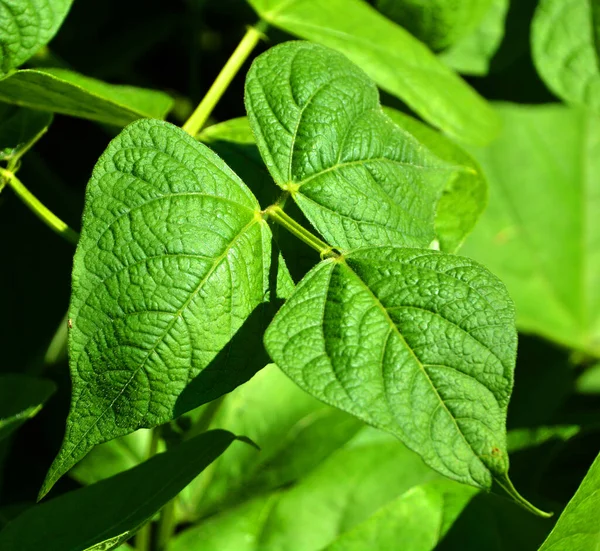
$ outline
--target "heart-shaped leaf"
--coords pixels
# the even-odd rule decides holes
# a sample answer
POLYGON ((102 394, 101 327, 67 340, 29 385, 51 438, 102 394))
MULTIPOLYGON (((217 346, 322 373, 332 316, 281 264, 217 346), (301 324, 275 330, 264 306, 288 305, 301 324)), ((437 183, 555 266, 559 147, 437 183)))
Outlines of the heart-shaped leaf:
POLYGON ((157 120, 140 120, 126 128, 110 145, 100 158, 88 185, 82 232, 74 260, 72 294, 69 315, 72 327, 69 337, 70 366, 73 385, 71 409, 63 445, 48 474, 40 495, 95 445, 140 428, 157 426, 238 386, 266 364, 260 350, 254 346, 267 319, 260 305, 268 300, 271 257, 270 230, 262 219, 256 199, 241 181, 214 153, 178 128, 157 120))
POLYGON ((319 45, 303 42, 289 42, 273 48, 255 60, 246 79, 246 105, 249 119, 263 158, 276 183, 291 194, 302 211, 330 245, 344 249, 370 245, 399 245, 428 247, 435 237, 434 219, 437 200, 456 167, 441 161, 411 135, 394 124, 382 111, 376 86, 362 71, 341 54, 319 45))
POLYGON ((158 91, 130 86, 113 85, 67 70, 66 69, 30 69, 17 71, 0 81, 0 101, 102 122, 118 126, 124 126, 140 118, 164 118, 173 104, 172 98, 166 94, 158 91))
POLYGON ((131 537, 140 527, 174 497, 203 470, 228 448, 237 437, 227 431, 216 430, 204 433, 166 452, 155 456, 137 467, 82 489, 67 493, 47 502, 30 508, 5 527, 0 533, 0 549, 15 551, 80 551, 112 549, 131 537))
POLYGON ((490 489, 494 480, 520 499, 508 481, 508 459, 505 424, 508 401, 512 388, 517 339, 513 305, 502 283, 484 268, 465 258, 422 250, 377 247, 357 250, 322 262, 306 276, 272 322, 265 335, 267 350, 275 362, 301 387, 323 401, 356 415, 368 423, 393 433, 412 449, 421 455, 427 464, 446 476, 480 488, 490 489))
POLYGON ((425 46, 404 29, 379 13, 364 0, 248 0, 260 17, 269 23, 301 38, 319 43, 340 51, 360 67, 384 90, 396 96, 404 102, 423 119, 447 133, 469 143, 484 144, 494 137, 498 130, 498 120, 486 101, 480 96, 453 71, 445 65, 425 46))
POLYGON ((532 42, 533 58, 537 69, 545 83, 557 96, 570 103, 588 106, 597 113, 600 113, 600 0, 541 0, 537 8, 532 25, 532 42))
POLYGON ((0 77, 19 66, 36 53, 39 49, 50 41, 58 30, 72 5, 73 0, 0 0, 0 77))

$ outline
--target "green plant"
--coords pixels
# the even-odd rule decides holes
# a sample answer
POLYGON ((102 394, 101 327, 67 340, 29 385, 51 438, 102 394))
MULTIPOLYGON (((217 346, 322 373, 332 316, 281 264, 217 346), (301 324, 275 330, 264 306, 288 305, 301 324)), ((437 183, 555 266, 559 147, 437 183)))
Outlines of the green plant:
MULTIPOLYGON (((0 502, 0 549, 13 551, 118 549, 156 550, 421 550, 470 548, 589 549, 597 542, 597 459, 553 529, 552 511, 559 511, 573 492, 554 495, 540 491, 540 476, 558 471, 563 451, 597 433, 598 280, 596 223, 598 129, 594 73, 586 53, 600 54, 594 32, 575 37, 585 45, 576 67, 591 82, 583 91, 565 76, 571 69, 546 37, 557 3, 542 1, 534 16, 532 39, 536 65, 552 90, 581 107, 490 104, 455 72, 486 75, 501 41, 507 1, 474 0, 457 12, 455 2, 375 1, 380 12, 362 0, 248 0, 261 22, 249 28, 194 111, 184 99, 143 87, 110 84, 75 72, 46 46, 68 13, 71 2, 0 0, 0 67, 0 190, 7 186, 48 226, 75 246, 69 309, 43 356, 21 374, 0 375, 0 462, 20 457, 14 434, 57 390, 66 399, 63 363, 67 349, 72 387, 65 435, 41 486, 38 501, 51 491, 57 496, 36 505, 0 502), (20 178, 36 145, 53 123, 53 113, 84 119, 113 137, 97 162, 87 185, 80 235, 34 195, 20 178), (254 59, 244 78, 245 117, 211 118, 255 48, 274 27, 305 41, 281 39, 254 59), (571 355, 524 338, 515 379, 518 329, 550 339, 572 350, 571 355), (572 403, 574 373, 582 373, 576 388, 590 396, 588 412, 572 403), (509 457, 516 460, 515 485, 509 476, 509 457), (65 475, 83 487, 68 490, 65 475), (387 94, 382 108, 378 86, 387 94), (38 67, 18 69, 27 60, 38 67)), ((600 6, 572 1, 579 18, 594 22, 600 6)), ((205 13, 212 2, 189 1, 183 14, 205 13)), ((591 461, 567 470, 579 484, 591 461)), ((573 49, 573 33, 558 37, 573 49)), ((240 94, 232 100, 239 116, 240 94)), ((144 26, 137 39, 150 39, 144 26)))

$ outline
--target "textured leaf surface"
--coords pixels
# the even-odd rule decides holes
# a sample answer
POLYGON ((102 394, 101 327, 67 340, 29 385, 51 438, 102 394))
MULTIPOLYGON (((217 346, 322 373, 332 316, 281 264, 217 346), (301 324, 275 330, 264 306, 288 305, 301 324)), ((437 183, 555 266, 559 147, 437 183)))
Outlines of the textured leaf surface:
POLYGON ((7 437, 29 419, 35 416, 49 397, 54 393, 55 386, 51 381, 18 374, 7 374, 0 377, 0 441, 7 437))
POLYGON ((284 549, 291 551, 319 551, 343 534, 360 525, 414 486, 436 479, 438 475, 421 462, 420 458, 391 436, 370 428, 366 428, 353 439, 291 488, 259 498, 206 520, 190 530, 184 532, 174 542, 172 551, 277 551, 284 549))
POLYGON ((0 104, 0 161, 10 161, 15 162, 38 136, 46 131, 52 121, 52 115, 44 112, 23 108, 8 105, 0 104))
POLYGON ((598 512, 600 511, 600 454, 594 462, 577 491, 558 520, 556 525, 539 551, 586 551, 600 549, 600 525, 598 512))
POLYGON ((0 77, 22 64, 52 39, 60 27, 72 4, 73 0, 0 0, 0 77))
POLYGON ((362 0, 248 0, 263 19, 271 24, 297 36, 339 50, 365 71, 381 88, 402 100, 414 111, 428 122, 449 134, 470 143, 487 143, 497 132, 497 119, 489 105, 455 73, 435 57, 430 50, 401 27, 386 18, 362 0))
POLYGON ((434 50, 441 50, 452 45, 475 29, 491 6, 492 0, 377 0, 376 6, 385 15, 406 29, 416 37, 434 50))
POLYGON ((509 0, 493 0, 491 5, 476 29, 439 54, 438 59, 462 74, 482 76, 488 73, 490 62, 501 44, 505 31, 505 21, 509 7, 509 0))
POLYGON ((600 113, 600 0, 540 0, 532 25, 532 42, 533 58, 537 69, 547 86, 560 98, 570 103, 588 106, 597 113, 600 113))
POLYGON ((302 42, 290 42, 273 48, 255 60, 246 79, 246 106, 251 126, 268 169, 279 186, 290 191, 301 210, 331 245, 343 248, 388 244, 427 247, 435 237, 434 228, 435 203, 455 168, 440 160, 408 133, 399 128, 382 112, 375 84, 360 70, 339 53, 319 45, 302 42))
POLYGON ((271 253, 269 228, 258 214, 258 202, 242 182, 213 152, 174 126, 164 122, 143 120, 132 124, 113 140, 98 162, 87 189, 82 232, 74 260, 72 294, 69 315, 72 325, 69 340, 70 364, 73 385, 72 402, 63 446, 48 474, 42 494, 95 445, 141 428, 159 425, 236 387, 265 365, 255 344, 264 312, 258 307, 268 299, 271 253), (243 349, 234 353, 231 347, 223 348, 235 335, 243 349))
POLYGON ((382 247, 353 251, 340 260, 325 260, 308 274, 274 319, 265 336, 267 350, 277 365, 301 387, 320 399, 396 435, 435 469, 448 477, 489 490, 493 478, 501 481, 506 478, 508 467, 505 427, 506 410, 512 386, 516 347, 513 304, 500 281, 480 266, 465 258, 420 250, 382 247))
POLYGON ((473 151, 489 180, 490 199, 488 208, 462 249, 463 253, 483 263, 503 280, 516 304, 519 329, 536 333, 573 348, 577 348, 600 356, 600 221, 597 214, 600 210, 600 119, 590 113, 557 105, 532 107, 504 104, 497 107, 504 121, 504 130, 499 139, 485 149, 473 151))
POLYGON ((85 488, 71 492, 29 509, 6 526, 0 533, 0 548, 15 551, 63 551, 106 550, 111 549, 132 535, 140 526, 157 512, 228 447, 236 437, 227 431, 210 431, 185 442, 169 451, 155 456, 141 465, 111 478, 85 488))
POLYGON ((67 70, 66 69, 30 69, 17 71, 0 81, 0 101, 42 110, 64 114, 120 126, 124 126, 140 118, 164 118, 171 108, 173 101, 171 97, 161 92, 137 87, 121 85, 113 85, 67 70))
POLYGON ((401 112, 391 108, 384 108, 385 113, 399 126, 414 136, 431 151, 441 159, 452 165, 460 167, 447 182, 437 206, 435 217, 435 232, 440 245, 440 250, 447 252, 455 252, 460 246, 466 237, 472 230, 487 205, 487 183, 480 167, 471 156, 449 139, 417 120, 401 112))
POLYGON ((214 512, 255 494, 264 493, 292 483, 318 465, 347 442, 364 424, 355 418, 336 409, 325 405, 300 389, 272 363, 259 372, 249 381, 236 389, 226 397, 212 421, 210 428, 228 428, 237 433, 246 435, 261 448, 259 452, 247 445, 235 444, 229 452, 218 459, 211 469, 194 481, 184 492, 182 499, 184 512, 190 520, 214 512))

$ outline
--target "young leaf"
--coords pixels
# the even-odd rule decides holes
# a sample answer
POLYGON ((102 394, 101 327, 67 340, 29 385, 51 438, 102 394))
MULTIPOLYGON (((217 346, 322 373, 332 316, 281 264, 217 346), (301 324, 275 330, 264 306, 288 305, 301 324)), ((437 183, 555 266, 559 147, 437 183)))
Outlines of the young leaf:
POLYGON ((587 551, 600 548, 600 525, 598 514, 600 507, 600 454, 595 460, 577 491, 561 515, 551 533, 538 551, 587 551))
POLYGON ((47 130, 51 123, 53 118, 51 114, 29 109, 2 104, 0 104, 0 161, 9 161, 16 162, 35 140, 47 130))
POLYGON ((7 437, 29 419, 35 416, 40 410, 45 402, 55 392, 55 386, 51 381, 18 374, 8 374, 0 376, 0 441, 7 437))
POLYGON ((590 113, 557 105, 539 106, 523 106, 504 104, 497 107, 504 121, 504 130, 498 140, 485 149, 473 151, 489 180, 490 192, 489 206, 475 230, 467 240, 461 252, 483 263, 504 281, 516 305, 519 329, 533 332, 570 347, 580 349, 596 356, 600 355, 600 224, 598 216, 600 185, 600 119, 590 113))
POLYGON ((435 239, 434 226, 435 204, 454 168, 435 157, 412 136, 398 127, 382 112, 376 87, 364 73, 339 53, 319 45, 303 42, 289 42, 271 49, 256 59, 248 74, 246 82, 246 106, 250 122, 263 158, 276 183, 290 192, 303 213, 332 246, 343 248, 389 244, 426 247, 435 239))
POLYGON ((600 114, 600 67, 598 63, 600 56, 600 0, 541 0, 536 10, 532 25, 532 42, 533 58, 537 69, 545 83, 557 96, 570 103, 584 105, 600 114))
POLYGON ((444 63, 460 73, 470 75, 483 76, 488 73, 491 60, 501 44, 505 31, 505 21, 509 7, 509 0, 493 0, 491 5, 476 29, 450 47, 439 54, 438 58, 444 63))
MULTIPOLYGON (((487 143, 498 132, 498 121, 493 111, 484 100, 455 73, 436 58, 429 49, 402 28, 380 14, 363 0, 248 0, 263 20, 304 39, 311 40, 341 51, 366 72, 381 88, 403 100, 414 111, 428 122, 453 136, 470 143, 487 143)), ((304 85, 298 81, 297 86, 304 85)))
POLYGON ((486 270, 468 259, 424 250, 380 247, 353 251, 339 258, 323 261, 306 276, 272 322, 265 335, 267 350, 278 366, 302 388, 317 397, 399 437, 406 445, 421 455, 427 464, 446 476, 479 488, 491 489, 493 480, 509 488, 505 424, 507 406, 512 387, 517 338, 514 326, 514 307, 502 283, 486 270))
POLYGON ((97 163, 87 189, 82 231, 74 260, 72 294, 69 315, 72 327, 69 338, 70 366, 73 385, 72 402, 63 445, 48 474, 41 495, 95 445, 142 428, 157 426, 240 385, 264 365, 261 351, 254 346, 265 320, 265 310, 258 307, 268 300, 271 257, 270 230, 259 214, 258 202, 236 175, 211 151, 178 128, 157 120, 140 120, 126 128, 108 147, 97 163), (233 337, 239 351, 226 346, 233 337))
POLYGON ((413 118, 397 110, 385 107, 384 111, 396 124, 411 134, 442 160, 459 167, 448 181, 437 206, 435 217, 435 230, 442 252, 454 252, 459 248, 466 237, 472 230, 487 205, 487 183, 480 167, 472 157, 453 142, 446 137, 413 118))
POLYGON ((81 551, 95 549, 111 549, 127 539, 141 526, 173 498, 196 476, 229 447, 235 436, 226 431, 219 430, 204 433, 164 453, 159 454, 133 469, 82 489, 71 492, 29 509, 6 526, 0 533, 0 548, 15 551, 81 551))
POLYGON ((158 91, 122 85, 113 85, 64 69, 49 68, 47 69, 30 69, 17 71, 0 81, 0 101, 6 102, 41 110, 59 113, 106 123, 118 126, 124 126, 140 118, 164 118, 171 108, 173 101, 171 97, 164 93, 158 91))
POLYGON ((0 78, 26 61, 51 40, 60 27, 72 4, 73 0, 0 0, 0 78))
POLYGON ((475 29, 491 6, 492 0, 462 0, 458 2, 454 0, 377 0, 376 7, 385 15, 403 27, 420 40, 434 50, 442 50, 454 44, 461 38, 466 36, 475 29))

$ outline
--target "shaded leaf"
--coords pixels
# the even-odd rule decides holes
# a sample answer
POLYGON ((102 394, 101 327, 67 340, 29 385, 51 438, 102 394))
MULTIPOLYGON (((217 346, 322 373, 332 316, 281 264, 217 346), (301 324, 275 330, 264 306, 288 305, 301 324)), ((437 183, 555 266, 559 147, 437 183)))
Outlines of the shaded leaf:
POLYGON ((30 69, 17 71, 0 81, 0 101, 6 102, 41 110, 59 113, 106 123, 118 126, 124 126, 138 118, 164 118, 173 104, 172 98, 163 92, 123 85, 113 85, 64 69, 30 69))
POLYGON ((558 425, 554 426, 544 426, 532 428, 523 428, 510 430, 507 436, 508 450, 511 453, 538 446, 552 440, 556 439, 566 441, 577 435, 581 430, 579 426, 575 425, 558 425))
POLYGON ((29 147, 39 136, 45 132, 52 122, 52 115, 44 112, 23 108, 2 104, 0 104, 0 161, 10 161, 15 162, 29 147))
POLYGON ((7 374, 0 376, 0 441, 7 437, 29 419, 35 416, 55 390, 55 386, 51 381, 19 374, 7 374))
POLYGON ((174 497, 200 472, 225 451, 236 437, 225 431, 210 431, 185 442, 169 451, 155 456, 137 467, 88 487, 67 493, 49 501, 32 507, 7 525, 0 534, 0 548, 15 551, 82 551, 90 549, 112 549, 127 539, 142 525, 174 497))
POLYGON ((600 363, 596 363, 588 368, 580 375, 575 384, 577 392, 581 394, 600 394, 600 363))
POLYGON ((433 155, 411 135, 398 127, 382 112, 376 87, 368 77, 341 54, 319 45, 303 42, 289 42, 273 48, 255 60, 246 78, 246 106, 250 122, 263 158, 276 183, 291 194, 303 213, 333 247, 351 248, 372 244, 391 244, 427 247, 435 237, 434 228, 435 205, 443 187, 455 169, 433 155))
POLYGON ((487 205, 487 183, 480 167, 472 157, 449 139, 417 120, 397 110, 387 107, 383 110, 396 124, 414 136, 432 152, 448 164, 461 167, 461 169, 455 171, 447 182, 437 206, 435 217, 435 230, 442 252, 454 252, 459 248, 466 237, 472 230, 487 205))
POLYGON ((0 77, 19 66, 26 61, 51 40, 58 30, 72 5, 73 0, 0 0, 0 77))
POLYGON ((579 349, 596 356, 600 354, 600 220, 597 215, 600 203, 600 119, 589 113, 557 105, 539 106, 501 105, 497 107, 505 123, 502 135, 487 148, 473 151, 488 178, 490 190, 490 205, 461 251, 483 263, 504 281, 516 305, 518 326, 523 331, 536 333, 570 347, 579 349))
POLYGON ((532 24, 532 47, 533 57, 537 70, 546 84, 558 97, 570 103, 588 106, 597 113, 600 113, 600 0, 540 0, 532 24))
POLYGON ((273 25, 302 38, 320 43, 340 51, 365 71, 381 88, 402 100, 423 119, 453 136, 470 143, 487 143, 497 132, 497 118, 485 101, 450 69, 435 57, 430 50, 402 28, 383 16, 362 0, 248 0, 263 20, 273 25))
POLYGON ((269 316, 261 305, 268 302, 271 258, 270 231, 260 216, 257 200, 236 175, 211 151, 178 128, 160 121, 144 120, 132 124, 113 140, 98 162, 87 189, 82 232, 74 259, 72 296, 69 314, 72 326, 69 337, 70 364, 73 387, 71 407, 63 445, 46 478, 41 495, 95 445, 137 430, 160 425, 238 386, 265 365, 262 352, 255 345, 269 316))

